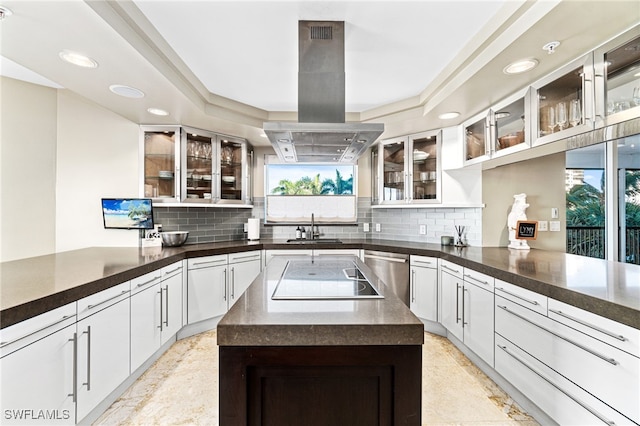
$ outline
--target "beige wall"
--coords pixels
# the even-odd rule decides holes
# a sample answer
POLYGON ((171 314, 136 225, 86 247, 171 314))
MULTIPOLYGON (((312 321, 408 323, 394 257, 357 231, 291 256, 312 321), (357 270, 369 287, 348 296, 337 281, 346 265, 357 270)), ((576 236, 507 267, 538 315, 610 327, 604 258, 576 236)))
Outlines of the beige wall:
POLYGON ((551 220, 551 207, 558 208, 561 225, 561 232, 539 232, 537 240, 528 242, 530 247, 534 248, 557 251, 565 251, 566 242, 565 221, 565 153, 560 153, 538 158, 506 165, 483 171, 482 180, 482 192, 485 205, 483 212, 483 246, 507 246, 509 242, 506 224, 513 200, 513 195, 521 193, 527 193, 527 203, 531 206, 526 210, 527 220, 551 220))
POLYGON ((56 227, 56 252, 94 246, 138 246, 138 231, 130 230, 105 230, 103 226, 100 199, 104 197, 139 197, 138 155, 139 139, 139 126, 90 102, 66 90, 60 90, 58 96, 57 180, 56 227))
POLYGON ((0 76, 0 120, 1 124, 0 141, 0 261, 7 261, 55 252, 56 188, 56 90, 0 76))

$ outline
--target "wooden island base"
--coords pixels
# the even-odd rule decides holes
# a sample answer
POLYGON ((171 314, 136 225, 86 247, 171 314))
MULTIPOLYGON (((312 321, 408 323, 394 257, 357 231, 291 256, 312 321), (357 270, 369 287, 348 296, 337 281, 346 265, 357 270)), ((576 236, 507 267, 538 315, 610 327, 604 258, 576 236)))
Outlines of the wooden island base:
POLYGON ((388 425, 421 425, 421 367, 422 347, 418 345, 391 346, 258 346, 254 347, 220 346, 219 355, 220 389, 220 424, 225 426, 238 425, 284 426, 289 425, 347 425, 351 426, 388 425))

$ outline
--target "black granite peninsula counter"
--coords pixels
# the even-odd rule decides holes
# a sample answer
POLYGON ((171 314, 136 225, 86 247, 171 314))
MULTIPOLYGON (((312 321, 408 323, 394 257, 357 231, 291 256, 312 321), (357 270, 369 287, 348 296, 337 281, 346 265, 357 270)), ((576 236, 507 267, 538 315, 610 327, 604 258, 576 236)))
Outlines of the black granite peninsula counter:
POLYGON ((286 257, 275 257, 218 324, 217 337, 220 348, 220 422, 231 425, 260 424, 289 424, 295 419, 309 425, 341 424, 358 425, 381 424, 420 424, 421 398, 421 356, 423 340, 423 325, 395 295, 355 256, 323 256, 322 257, 290 260, 286 257), (350 274, 351 265, 369 279, 381 297, 343 294, 338 287, 360 284, 358 278, 341 279, 327 276, 331 268, 337 275, 350 274), (319 287, 317 292, 304 291, 310 287, 319 287), (280 293, 283 285, 290 286, 280 293))

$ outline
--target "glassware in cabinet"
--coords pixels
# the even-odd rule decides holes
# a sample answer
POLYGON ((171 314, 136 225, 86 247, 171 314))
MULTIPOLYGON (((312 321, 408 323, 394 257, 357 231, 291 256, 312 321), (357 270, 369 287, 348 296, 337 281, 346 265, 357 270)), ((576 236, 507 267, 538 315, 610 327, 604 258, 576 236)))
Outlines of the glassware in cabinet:
POLYGON ((219 196, 218 202, 223 203, 241 203, 245 202, 247 196, 246 191, 246 186, 247 173, 244 168, 247 151, 246 143, 242 141, 238 141, 227 137, 218 137, 219 141, 218 145, 219 151, 219 168, 217 185, 219 196))
POLYGON ((409 178, 411 185, 409 188, 409 200, 413 203, 426 203, 438 201, 440 198, 440 159, 441 131, 435 132, 427 132, 410 136, 409 140, 411 151, 411 164, 409 178))
POLYGON ((594 83, 593 54, 589 53, 581 58, 566 65, 533 85, 535 93, 532 97, 531 116, 535 141, 532 145, 539 145, 582 133, 593 129, 594 117, 594 83))
POLYGON ((215 192, 213 186, 214 170, 213 166, 217 155, 215 140, 217 135, 206 131, 188 128, 183 128, 182 139, 184 164, 183 167, 184 173, 184 182, 182 194, 182 201, 193 203, 210 203, 213 201, 215 192))
POLYGON ((596 85, 596 101, 597 127, 614 124, 640 116, 640 24, 631 30, 607 43, 595 51, 596 85))
POLYGON ((180 177, 179 156, 179 139, 180 131, 179 127, 155 126, 146 126, 141 128, 142 141, 141 145, 142 193, 144 197, 152 198, 156 201, 178 201, 180 177))

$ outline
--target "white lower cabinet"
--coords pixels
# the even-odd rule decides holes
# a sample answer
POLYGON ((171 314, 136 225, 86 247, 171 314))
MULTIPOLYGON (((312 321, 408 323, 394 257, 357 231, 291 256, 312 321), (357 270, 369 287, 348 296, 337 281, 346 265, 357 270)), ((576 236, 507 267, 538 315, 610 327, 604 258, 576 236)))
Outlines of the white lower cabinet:
POLYGON ((129 359, 130 351, 130 305, 129 301, 130 283, 127 282, 78 301, 78 312, 77 335, 78 343, 77 366, 77 418, 79 422, 88 414, 119 385, 126 380, 130 373, 129 359))
MULTIPOLYGON (((593 424, 596 418, 605 423, 612 421, 616 424, 627 424, 640 423, 640 409, 638 403, 640 399, 640 359, 609 344, 524 306, 519 298, 512 297, 507 292, 506 297, 496 294, 495 322, 496 326, 496 370, 511 382, 510 376, 516 376, 516 382, 519 374, 530 374, 526 370, 532 370, 555 391, 564 394, 555 399, 546 400, 550 397, 543 392, 527 387, 519 389, 560 424, 593 424), (516 367, 522 369, 520 373, 512 372, 516 367), (592 423, 585 423, 589 418, 592 423)), ((550 312, 556 302, 549 299, 550 312)), ((521 387, 520 383, 512 382, 517 388, 521 387)))
POLYGON ((410 310, 418 317, 427 320, 436 322, 438 319, 438 279, 437 258, 412 255, 410 257, 410 267, 411 271, 410 280, 410 310))
POLYGON ((223 315, 237 300, 261 271, 261 261, 262 255, 260 250, 236 253, 227 255, 217 255, 192 259, 188 260, 187 304, 188 308, 188 323, 193 323, 223 315))
POLYGON ((131 284, 131 373, 137 369, 182 327, 182 263, 181 261, 134 279, 131 284))
POLYGON ((493 346, 494 334, 494 309, 493 278, 477 272, 446 261, 440 261, 441 314, 441 323, 447 330, 489 365, 494 366, 494 350, 493 346))
POLYGON ((0 331, 0 391, 1 424, 48 424, 72 424, 76 423, 75 404, 77 396, 76 379, 77 372, 76 365, 77 342, 76 335, 76 306, 75 302, 6 328, 0 331))

